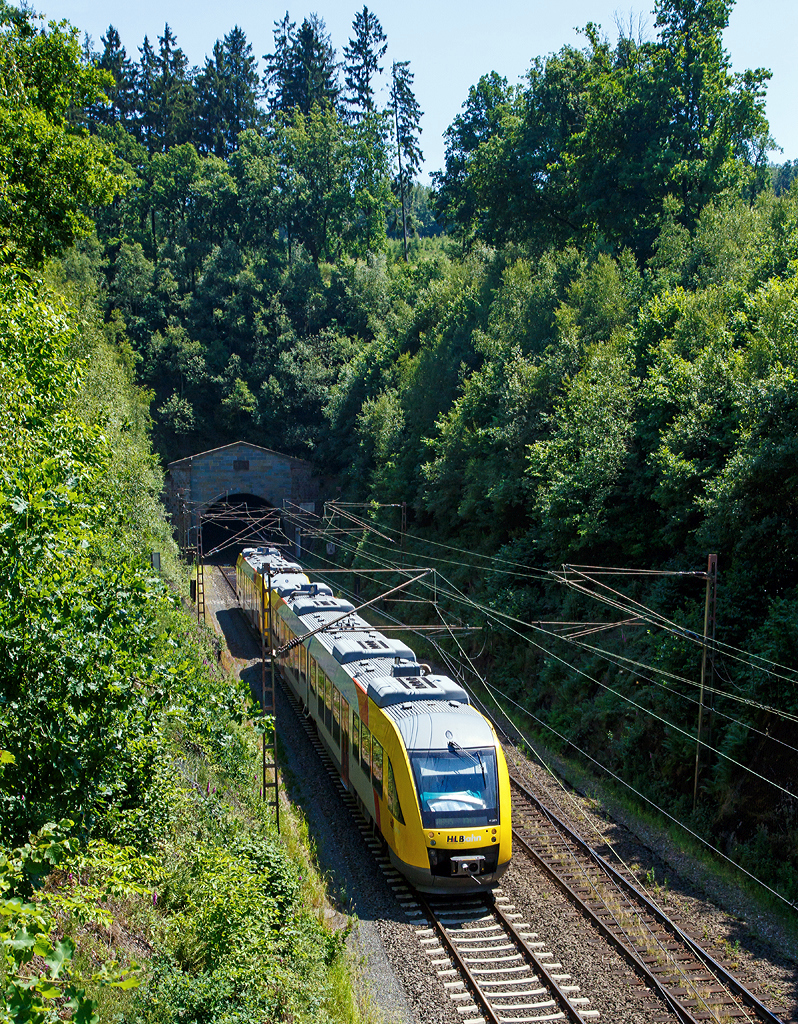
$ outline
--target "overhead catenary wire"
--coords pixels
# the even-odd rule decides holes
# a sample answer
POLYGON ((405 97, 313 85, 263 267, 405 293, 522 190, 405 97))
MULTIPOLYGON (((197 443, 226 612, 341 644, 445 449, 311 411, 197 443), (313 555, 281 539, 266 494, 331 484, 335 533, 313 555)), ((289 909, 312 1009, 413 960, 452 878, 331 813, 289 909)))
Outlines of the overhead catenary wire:
MULTIPOLYGON (((792 902, 701 836, 679 819, 670 813, 584 750, 571 740, 549 724, 540 719, 532 712, 485 682, 486 689, 490 692, 499 708, 507 715, 499 700, 499 696, 507 701, 523 715, 533 720, 542 728, 556 736, 564 743, 572 748, 610 777, 687 833, 706 848, 766 890, 780 901, 793 909, 798 909, 798 904, 792 902)), ((519 733, 524 743, 533 746, 519 729, 519 733)))
MULTIPOLYGON (((526 570, 523 575, 527 575, 531 572, 539 572, 544 577, 548 574, 548 570, 527 566, 523 563, 493 555, 488 555, 480 552, 476 552, 427 538, 422 538, 409 533, 405 534, 406 540, 411 540, 418 544, 427 544, 439 548, 456 552, 467 555, 471 558, 479 558, 504 565, 509 565, 526 570)), ((379 524, 387 532, 401 535, 401 531, 379 524)), ((372 525, 365 520, 359 519, 360 525, 369 530, 373 529, 372 525)), ((335 503, 327 503, 331 507, 335 508, 335 503)))
MULTIPOLYGON (((543 630, 545 634, 569 641, 581 649, 589 651, 613 663, 623 662, 645 672, 649 672, 696 688, 700 688, 700 683, 696 680, 656 667, 649 666, 634 659, 629 659, 622 655, 614 655, 599 647, 579 642, 578 638, 580 634, 565 635, 543 630)), ((706 692, 712 695, 723 697, 740 704, 770 714, 787 721, 798 722, 798 716, 778 708, 714 687, 708 687, 706 692)), ((495 614, 527 628, 535 629, 541 626, 541 622, 520 619, 493 610, 495 614)), ((607 628, 626 625, 627 619, 619 622, 607 624, 607 628)), ((363 549, 357 549, 357 554, 363 556, 363 549)), ((718 752, 717 748, 709 747, 709 749, 718 752)), ((583 635, 587 635, 590 630, 585 630, 583 635)), ((387 564, 383 558, 380 564, 387 564)), ((676 691, 670 691, 679 696, 676 691)), ((756 731, 755 727, 748 726, 756 731)), ((557 623, 547 623, 553 625, 557 623)), ((748 723, 738 723, 744 725, 748 723)))
MULTIPOLYGON (((605 882, 623 907, 635 917, 638 925, 661 955, 670 963, 675 974, 681 978, 689 991, 694 991, 695 987, 682 965, 662 937, 652 929, 637 907, 632 903, 616 878, 604 875, 605 882)), ((526 742, 527 747, 555 785, 558 791, 571 810, 586 823, 589 831, 595 833, 603 844, 608 847, 621 865, 633 876, 635 873, 610 840, 601 832, 592 818, 566 788, 564 783, 552 770, 532 744, 526 742)), ((614 907, 605 899, 605 894, 587 871, 583 862, 573 857, 572 862, 578 869, 583 882, 608 911, 616 925, 623 931, 628 930, 628 926, 620 921, 614 907)), ((477 669, 472 660, 452 633, 451 638, 469 665, 472 672, 484 687, 488 683, 477 669)), ((717 1021, 721 1021, 711 1006, 701 998, 702 1009, 717 1021)), ((554 793, 548 792, 548 796, 562 816, 564 808, 554 793)), ((708 964, 705 969, 718 981, 708 964)), ((646 886, 638 881, 638 885, 646 892, 646 886)), ((487 712, 487 708, 478 700, 483 711, 487 712)), ((443 614, 438 610, 443 622, 443 614)))
MULTIPOLYGON (((562 583, 568 582, 564 575, 554 570, 538 568, 531 569, 523 564, 476 552, 424 538, 419 538, 411 534, 405 534, 407 541, 422 545, 428 544, 465 554, 472 558, 486 559, 527 569, 526 573, 513 573, 500 569, 492 570, 512 576, 520 576, 540 581, 553 580, 562 583)), ((589 578, 582 570, 587 569, 601 571, 609 575, 650 576, 670 576, 703 579, 707 574, 702 570, 653 570, 569 565, 566 569, 578 571, 581 576, 589 578)), ((764 666, 768 665, 795 673, 793 668, 736 647, 716 638, 713 643, 715 648, 724 650, 739 656, 737 660, 756 670, 769 672, 764 666), (745 659, 752 659, 763 664, 756 665, 745 659)), ((636 609, 642 609, 657 622, 651 622, 699 645, 704 641, 697 633, 679 625, 639 602, 626 598, 636 609)), ((487 568, 459 561, 440 559, 452 565, 465 568, 472 567, 486 572, 487 568)), ((783 676, 771 673, 788 682, 798 682, 798 674, 783 676)), ((365 530, 376 532, 375 528, 365 520, 357 520, 365 530)), ((580 591, 595 599, 602 600, 600 596, 586 588, 580 591)), ((395 529, 379 524, 387 532, 398 533, 395 529)), ((631 613, 631 609, 619 606, 623 610, 631 613)), ((428 560, 437 560, 432 556, 426 556, 428 560)))
MULTIPOLYGON (((575 586, 572 582, 563 577, 562 581, 574 589, 619 610, 630 612, 632 608, 641 609, 637 614, 651 617, 653 624, 657 624, 673 633, 698 645, 703 644, 703 638, 694 631, 681 627, 676 623, 652 609, 597 581, 597 585, 607 590, 621 598, 620 602, 595 593, 587 588, 575 586)), ((764 671, 784 681, 794 683, 798 682, 798 675, 792 668, 726 643, 716 638, 712 641, 715 649, 731 652, 727 655, 760 671, 764 671), (791 676, 784 676, 764 667, 765 665, 783 669, 794 674, 791 676), (762 662, 761 666, 753 665, 747 660, 752 658, 762 662), (745 655, 744 659, 738 655, 745 655)), ((586 579, 592 578, 580 573, 586 579)))
MULTIPOLYGON (((616 696, 628 704, 693 742, 699 743, 703 748, 712 752, 793 799, 798 800, 798 796, 790 790, 727 754, 718 748, 712 746, 703 739, 694 737, 691 733, 640 704, 636 701, 562 658, 505 623, 506 629, 561 663, 577 674, 616 696)), ((500 613, 461 595, 464 602, 492 618, 499 619, 500 613)), ((506 619, 508 616, 500 616, 506 619)))
MULTIPOLYGON (((754 875, 714 846, 685 824, 658 805, 652 800, 639 791, 571 741, 560 732, 538 718, 534 714, 505 695, 501 695, 522 713, 567 744, 569 744, 582 755, 622 785, 677 825, 707 848, 771 893, 781 901, 792 907, 796 906, 761 879, 754 875)), ((478 610, 495 619, 502 617, 506 619, 514 618, 506 615, 501 616, 493 609, 488 608, 462 594, 451 581, 445 580, 447 586, 453 587, 452 591, 439 589, 438 592, 445 596, 478 610)), ((580 670, 576 669, 563 659, 539 645, 535 644, 516 630, 504 623, 511 632, 542 650, 546 654, 561 662, 571 669, 600 685, 601 683, 580 670)), ((502 711, 501 705, 497 696, 499 692, 486 681, 482 680, 484 685, 502 711)), ((766 783, 782 788, 765 777, 755 772, 750 772, 766 783)), ((684 731, 665 720, 660 719, 666 726, 670 726, 687 735, 684 731)), ((703 746, 724 757, 723 753, 703 742, 703 746)), ((350 549, 352 554, 365 555, 361 548, 356 549, 350 549)), ((752 771, 733 759, 727 758, 734 763, 748 771, 752 771)), ((634 705, 647 714, 651 714, 650 710, 638 705, 634 705)), ((392 567, 400 576, 404 571, 398 567, 392 567)), ((371 560, 378 562, 385 561, 371 555, 371 560)), ((514 620, 525 626, 530 625, 522 620, 514 620)), ((794 799, 795 795, 786 790, 782 790, 794 799)), ((368 567, 363 567, 364 574, 368 572, 368 567)), ((421 586, 429 586, 422 581, 421 586)), ((412 626, 408 626, 409 630, 412 631, 412 626)), ((436 649, 441 650, 436 643, 436 649)), ((688 735, 692 742, 693 737, 688 735)))
MULTIPOLYGON (((485 615, 489 620, 502 621, 506 629, 550 657, 558 661, 570 670, 612 694, 633 707, 693 742, 697 742, 700 746, 778 790, 793 799, 798 800, 798 796, 790 790, 719 749, 700 737, 696 738, 691 733, 617 690, 567 661, 510 626, 510 622, 529 628, 536 629, 531 624, 477 602, 463 594, 454 584, 440 573, 439 574, 453 590, 445 591, 438 587, 438 593, 461 602, 485 615)), ((430 587, 422 581, 421 586, 430 587)), ((403 570, 396 570, 401 575, 403 570)))

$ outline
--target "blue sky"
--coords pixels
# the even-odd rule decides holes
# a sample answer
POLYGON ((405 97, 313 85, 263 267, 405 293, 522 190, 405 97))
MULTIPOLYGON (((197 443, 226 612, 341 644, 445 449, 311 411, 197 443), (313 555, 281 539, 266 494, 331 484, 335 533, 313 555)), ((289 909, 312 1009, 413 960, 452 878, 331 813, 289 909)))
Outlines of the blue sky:
MULTIPOLYGON (((621 7, 612 0, 465 0, 455 3, 435 0, 376 0, 369 6, 379 18, 388 37, 389 49, 386 60, 410 60, 415 76, 416 95, 424 113, 422 141, 426 172, 441 167, 443 156, 442 134, 459 110, 470 87, 483 74, 495 69, 513 83, 523 75, 533 58, 581 41, 575 29, 595 21, 612 40, 616 36, 616 12, 624 23, 641 18, 649 36, 654 34, 654 19, 647 2, 621 7)), ((130 56, 136 58, 145 33, 154 41, 167 21, 192 64, 201 64, 214 45, 235 23, 244 29, 257 57, 272 50, 272 24, 286 12, 283 4, 229 0, 225 4, 203 0, 128 0, 34 0, 33 6, 48 18, 65 18, 92 37, 97 47, 109 24, 115 25, 130 56)), ((772 133, 784 153, 773 153, 773 160, 798 159, 798 59, 798 2, 794 0, 737 0, 724 40, 735 71, 764 66, 772 71, 767 107, 772 133)), ((296 22, 314 10, 325 20, 339 54, 350 36, 352 18, 364 0, 309 0, 306 7, 292 3, 287 7, 296 22)))

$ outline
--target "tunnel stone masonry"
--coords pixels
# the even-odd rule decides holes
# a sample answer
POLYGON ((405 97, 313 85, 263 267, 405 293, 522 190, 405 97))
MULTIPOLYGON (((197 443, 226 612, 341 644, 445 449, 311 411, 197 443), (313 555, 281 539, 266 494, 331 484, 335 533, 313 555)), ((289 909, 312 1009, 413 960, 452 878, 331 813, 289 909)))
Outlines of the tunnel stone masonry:
POLYGON ((252 494, 280 510, 289 502, 313 511, 320 496, 320 481, 310 463, 254 444, 239 442, 174 461, 168 465, 165 484, 166 505, 176 530, 181 529, 181 516, 187 515, 192 525, 196 525, 200 512, 204 512, 216 502, 237 494, 252 494))

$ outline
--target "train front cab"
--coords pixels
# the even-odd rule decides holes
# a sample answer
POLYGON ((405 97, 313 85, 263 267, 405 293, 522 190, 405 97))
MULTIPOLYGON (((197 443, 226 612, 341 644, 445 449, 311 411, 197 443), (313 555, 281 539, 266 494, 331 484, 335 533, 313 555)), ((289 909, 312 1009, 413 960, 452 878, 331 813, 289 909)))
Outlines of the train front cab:
POLYGON ((394 865, 419 890, 437 894, 454 893, 495 886, 510 863, 512 848, 509 781, 503 752, 488 721, 469 705, 451 703, 448 713, 439 708, 427 714, 421 705, 385 709, 380 718, 393 736, 385 735, 382 740, 390 760, 401 821, 388 805, 382 807, 382 828, 394 865))

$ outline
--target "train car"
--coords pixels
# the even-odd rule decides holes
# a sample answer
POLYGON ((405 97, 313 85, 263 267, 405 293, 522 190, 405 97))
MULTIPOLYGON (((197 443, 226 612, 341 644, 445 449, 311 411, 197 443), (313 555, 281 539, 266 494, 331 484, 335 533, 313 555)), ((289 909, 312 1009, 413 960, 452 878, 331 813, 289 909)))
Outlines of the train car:
POLYGON ((287 560, 274 548, 245 548, 237 563, 237 591, 242 610, 257 629, 268 631, 270 611, 276 649, 294 643, 280 662, 281 674, 314 721, 320 737, 337 766, 341 778, 385 840, 393 864, 418 890, 441 894, 494 887, 510 863, 512 842, 509 780, 503 750, 490 723, 470 702, 465 690, 447 676, 433 674, 404 643, 382 635, 354 611, 352 603, 335 597, 328 585, 311 581, 298 563, 287 560), (271 582, 271 610, 267 599, 271 582))

